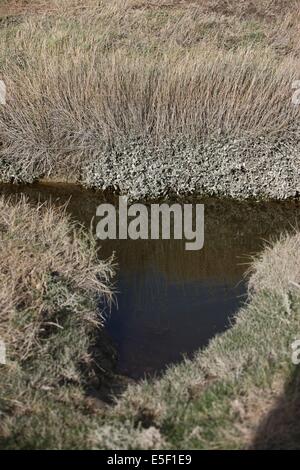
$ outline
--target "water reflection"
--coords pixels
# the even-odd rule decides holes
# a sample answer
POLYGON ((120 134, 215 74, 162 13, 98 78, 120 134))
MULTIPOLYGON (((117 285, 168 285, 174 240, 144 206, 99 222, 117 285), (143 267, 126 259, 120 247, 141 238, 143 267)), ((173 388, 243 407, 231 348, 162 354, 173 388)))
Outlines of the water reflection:
MULTIPOLYGON (((134 378, 160 372, 166 365, 180 360, 183 354, 190 355, 200 347, 204 346, 217 333, 222 331, 230 325, 230 319, 246 299, 246 284, 243 276, 252 255, 261 249, 264 240, 268 240, 284 230, 291 230, 299 221, 300 207, 298 203, 292 202, 274 203, 236 202, 227 200, 206 199, 199 201, 205 203, 205 239, 204 248, 200 251, 185 251, 183 241, 154 240, 136 241, 125 240, 101 242, 101 257, 108 257, 115 251, 118 263, 117 290, 118 309, 116 305, 107 319, 107 328, 117 347, 119 354, 118 371, 134 378)), ((51 199, 54 204, 61 204, 68 201, 68 211, 79 221, 89 227, 96 212, 96 206, 105 200, 112 202, 113 196, 84 190, 74 185, 42 185, 38 184, 30 187, 22 186, 1 186, 1 193, 25 193, 34 201, 51 199)))

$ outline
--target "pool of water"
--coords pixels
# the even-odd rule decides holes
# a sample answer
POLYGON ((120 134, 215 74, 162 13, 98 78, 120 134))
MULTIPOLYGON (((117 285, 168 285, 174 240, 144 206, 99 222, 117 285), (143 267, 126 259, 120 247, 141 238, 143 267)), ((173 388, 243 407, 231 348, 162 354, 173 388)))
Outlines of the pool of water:
MULTIPOLYGON (((203 249, 199 251, 186 251, 182 240, 109 240, 101 242, 100 256, 106 258, 115 253, 117 263, 116 290, 116 300, 110 312, 106 311, 106 328, 118 351, 117 371, 135 379, 148 375, 159 374, 170 364, 180 361, 184 355, 190 357, 196 350, 207 345, 210 339, 230 326, 235 314, 247 299, 247 288, 245 276, 251 257, 259 251, 267 240, 274 238, 280 233, 296 226, 300 213, 299 202, 240 202, 229 200, 205 199, 194 201, 205 205, 205 240, 203 249)), ((51 184, 36 184, 31 186, 1 185, 0 190, 1 194, 26 194, 32 202, 48 200, 59 205, 67 202, 67 209, 77 221, 89 227, 97 222, 96 207, 104 201, 115 202, 113 195, 85 190, 75 185, 51 184)))

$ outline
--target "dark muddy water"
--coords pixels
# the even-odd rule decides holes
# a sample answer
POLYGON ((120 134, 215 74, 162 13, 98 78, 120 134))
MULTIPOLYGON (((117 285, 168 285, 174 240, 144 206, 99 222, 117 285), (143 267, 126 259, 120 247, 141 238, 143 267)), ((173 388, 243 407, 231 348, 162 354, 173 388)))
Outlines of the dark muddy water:
MULTIPOLYGON (((190 356, 198 349, 206 345, 213 336, 229 327, 236 312, 246 300, 247 287, 244 275, 251 257, 260 250, 266 241, 276 237, 279 233, 297 226, 300 213, 300 204, 295 202, 239 202, 227 200, 203 199, 196 202, 205 204, 205 240, 203 249, 199 251, 185 251, 184 241, 174 240, 102 241, 100 255, 105 258, 115 252, 118 264, 116 281, 117 303, 107 317, 106 327, 118 350, 118 372, 136 378, 161 372, 168 365, 178 361, 185 355, 190 356)), ((32 186, 1 186, 0 191, 5 194, 25 194, 33 201, 51 200, 53 204, 62 204, 69 200, 67 209, 76 220, 88 226, 96 215, 96 207, 105 200, 113 202, 112 196, 84 190, 74 185, 37 184, 32 186)))

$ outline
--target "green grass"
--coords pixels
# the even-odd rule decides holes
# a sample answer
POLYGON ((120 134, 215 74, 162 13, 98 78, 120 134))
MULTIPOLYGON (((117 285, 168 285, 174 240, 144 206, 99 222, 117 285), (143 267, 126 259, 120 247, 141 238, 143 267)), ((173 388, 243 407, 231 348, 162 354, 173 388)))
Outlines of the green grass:
MULTIPOLYGON (((130 385, 113 406, 99 406, 99 402, 86 394, 86 386, 95 373, 85 360, 83 369, 78 367, 78 359, 85 355, 93 341, 85 320, 85 311, 93 308, 90 299, 73 292, 65 281, 46 284, 47 296, 42 298, 63 330, 52 326, 45 336, 42 328, 34 329, 39 344, 31 343, 30 355, 23 360, 19 352, 9 359, 8 366, 1 366, 1 448, 35 448, 155 449, 160 448, 185 449, 294 448, 299 448, 299 422, 297 408, 299 401, 299 369, 291 363, 291 344, 300 335, 299 249, 300 237, 297 233, 282 238, 264 252, 253 265, 254 270, 250 282, 249 302, 241 309, 232 328, 212 340, 207 348, 197 353, 194 358, 169 368, 161 378, 130 385), (75 295, 76 313, 61 307, 75 295)), ((14 331, 22 347, 28 343, 28 325, 34 313, 23 307, 11 310, 14 331)), ((5 336, 7 325, 2 322, 1 336, 5 336)))
MULTIPOLYGON (((77 416, 84 415, 87 404, 84 399, 88 386, 97 388, 107 380, 111 380, 111 370, 105 371, 105 366, 96 359, 95 353, 98 347, 105 353, 106 345, 101 343, 102 312, 96 308, 101 299, 109 301, 111 297, 110 281, 112 274, 112 267, 109 261, 105 262, 98 259, 93 238, 74 225, 63 210, 54 209, 43 205, 33 208, 23 199, 16 203, 0 198, 1 237, 0 256, 0 337, 5 342, 7 351, 7 364, 0 366, 0 425, 1 447, 26 447, 44 445, 58 447, 68 441, 66 437, 77 421, 79 427, 73 431, 76 435, 85 422, 77 416), (57 428, 54 423, 56 413, 64 421, 66 428, 57 428)), ((75 438, 70 436, 71 442, 75 446, 75 438)))
MULTIPOLYGON (((29 182, 45 176, 84 180, 86 172, 105 155, 126 151, 128 155, 171 147, 175 156, 181 155, 182 148, 241 139, 252 148, 253 142, 280 143, 293 150, 299 145, 299 109, 291 105, 292 81, 299 78, 299 2, 269 1, 200 2, 195 8, 190 3, 143 1, 88 1, 83 3, 75 0, 46 2, 37 0, 29 3, 6 1, 0 2, 0 76, 8 87, 7 106, 0 108, 0 180, 29 182)), ((130 386, 113 407, 108 408, 87 395, 88 386, 99 387, 114 377, 100 373, 92 353, 100 329, 96 309, 98 294, 110 296, 111 265, 98 260, 92 239, 70 222, 63 213, 44 208, 33 209, 24 201, 17 205, 0 199, 0 213, 5 232, 0 247, 0 335, 8 344, 8 364, 0 367, 0 447, 5 448, 106 448, 110 449, 157 448, 192 448, 299 447, 299 405, 298 369, 291 364, 291 343, 298 335, 300 324, 299 234, 282 239, 256 262, 250 282, 251 295, 248 304, 239 313, 233 328, 212 340, 208 348, 198 353, 194 359, 170 368, 162 378, 130 386)))
MULTIPOLYGON (((110 432, 120 436, 126 432, 127 436, 126 444, 133 448, 137 446, 136 430, 139 425, 141 434, 149 427, 156 429, 161 439, 161 447, 176 449, 231 449, 252 447, 263 448, 273 448, 299 447, 299 442, 295 438, 299 433, 299 421, 292 415, 285 425, 286 433, 276 427, 269 429, 268 435, 257 436, 257 431, 267 417, 275 413, 278 401, 286 398, 288 385, 292 376, 298 374, 298 370, 291 362, 291 344, 299 334, 300 326, 300 295, 299 288, 293 289, 283 294, 270 290, 255 293, 248 306, 238 313, 237 322, 232 329, 212 340, 208 348, 197 354, 193 360, 171 368, 162 378, 152 383, 143 383, 137 387, 128 389, 111 414, 115 428, 110 432), (289 300, 287 308, 286 294, 289 300), (120 430, 120 419, 123 424, 120 430)), ((104 431, 99 427, 95 447, 118 448, 122 440, 116 442, 112 438, 115 447, 110 446, 104 431)), ((299 389, 295 390, 292 401, 286 403, 287 413, 299 395, 299 389)))

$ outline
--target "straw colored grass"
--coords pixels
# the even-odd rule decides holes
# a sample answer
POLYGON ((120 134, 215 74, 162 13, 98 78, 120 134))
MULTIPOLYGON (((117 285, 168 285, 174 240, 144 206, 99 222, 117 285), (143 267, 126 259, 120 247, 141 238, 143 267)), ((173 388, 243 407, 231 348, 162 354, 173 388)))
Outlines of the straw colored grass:
POLYGON ((150 382, 145 381, 134 387, 130 387, 111 412, 111 419, 90 434, 95 447, 114 449, 158 447, 169 449, 219 449, 270 448, 286 449, 299 448, 299 368, 292 364, 292 344, 300 335, 300 309, 299 264, 300 242, 299 233, 283 238, 265 251, 254 264, 254 273, 250 281, 252 293, 248 304, 238 312, 235 323, 230 330, 212 339, 208 347, 196 354, 193 360, 187 360, 178 365, 171 367, 161 379, 150 382), (156 440, 141 444, 139 440, 148 435, 155 435, 156 440))
MULTIPOLYGON (((292 344, 300 335, 300 297, 298 265, 299 251, 299 237, 297 233, 285 237, 263 253, 254 264, 254 273, 250 281, 251 291, 249 303, 240 310, 231 329, 213 339, 207 348, 196 353, 195 357, 172 367, 160 378, 131 385, 111 408, 101 408, 85 394, 85 385, 93 372, 87 346, 93 344, 95 321, 90 299, 97 282, 85 254, 79 256, 82 273, 77 275, 72 255, 68 268, 61 254, 56 258, 61 274, 50 275, 44 278, 45 266, 33 264, 33 260, 40 261, 44 246, 29 244, 28 261, 23 250, 17 249, 16 232, 11 228, 17 226, 13 206, 2 201, 1 210, 6 214, 1 227, 16 257, 12 261, 14 268, 11 272, 4 259, 12 256, 3 251, 1 298, 8 307, 1 323, 1 335, 5 337, 8 347, 8 364, 0 367, 1 381, 0 411, 1 415, 0 448, 26 449, 65 448, 126 449, 192 449, 299 448, 299 369, 292 364, 292 344), (84 286, 83 273, 87 273, 88 283, 84 286)), ((42 227, 51 225, 54 234, 65 234, 65 222, 48 213, 42 227)), ((19 226, 23 228, 22 213, 36 224, 36 217, 22 201, 19 226)), ((50 236, 41 229, 38 238, 50 236)), ((66 241, 65 252, 69 254, 70 244, 66 241)))
MULTIPOLYGON (((34 417, 42 408, 48 415, 47 420, 40 424, 47 429, 51 414, 64 402, 72 406, 72 398, 84 404, 85 388, 97 378, 99 383, 104 373, 97 364, 93 353, 102 323, 102 313, 97 306, 111 300, 111 289, 112 265, 98 259, 93 239, 70 221, 64 211, 40 205, 36 208, 30 206, 24 199, 16 203, 0 198, 0 227, 1 233, 0 256, 0 339, 5 342, 7 351, 6 364, 0 366, 0 441, 9 439, 14 430, 21 432, 22 422, 29 415, 34 417)), ((21 438, 25 443, 26 433, 21 438)), ((18 444, 14 441, 13 446, 18 444)))
POLYGON ((299 76, 299 2, 287 2, 229 2, 145 2, 116 0, 112 2, 31 2, 18 5, 19 13, 13 14, 14 4, 7 3, 7 15, 2 18, 3 27, 0 33, 0 52, 1 78, 5 80, 8 89, 7 106, 0 109, 1 173, 3 181, 11 179, 29 181, 44 175, 62 174, 66 179, 71 165, 75 179, 84 178, 85 168, 101 159, 104 149, 109 159, 109 148, 132 141, 133 149, 139 149, 139 143, 153 142, 162 147, 166 141, 176 141, 175 153, 180 156, 182 142, 191 146, 212 140, 262 138, 266 142, 283 140, 292 148, 299 144, 299 109, 291 104, 292 84, 299 76))
MULTIPOLYGON (((182 148, 194 147, 200 143, 212 147, 211 160, 217 143, 242 141, 241 148, 264 142, 260 148, 299 149, 299 108, 291 104, 293 80, 299 79, 300 66, 299 1, 225 1, 217 0, 197 1, 115 0, 19 1, 2 0, 0 4, 0 77, 7 85, 7 105, 0 107, 0 180, 30 182, 44 176, 73 177, 86 183, 85 176, 95 163, 110 159, 111 151, 132 155, 162 149, 169 143, 175 157, 180 157, 182 148)), ((299 396, 298 373, 291 363, 291 344, 300 328, 299 263, 299 235, 287 238, 265 252, 256 264, 250 283, 251 301, 239 313, 234 327, 212 341, 207 349, 197 354, 194 359, 171 368, 161 379, 131 386, 110 411, 99 409, 85 395, 87 385, 96 375, 91 350, 95 344, 102 313, 95 310, 99 297, 110 298, 111 265, 98 260, 93 240, 70 222, 62 212, 45 207, 31 208, 24 200, 16 204, 0 199, 1 234, 0 257, 0 335, 7 345, 8 363, 0 368, 0 446, 4 448, 126 448, 226 448, 299 446, 299 439, 284 442, 282 428, 299 437, 298 421, 293 419, 293 407, 299 396), (289 418, 287 423, 276 411, 279 400, 289 418), (277 415, 277 424, 270 428, 271 416, 277 415), (268 428, 268 441, 261 439, 268 428)))

